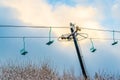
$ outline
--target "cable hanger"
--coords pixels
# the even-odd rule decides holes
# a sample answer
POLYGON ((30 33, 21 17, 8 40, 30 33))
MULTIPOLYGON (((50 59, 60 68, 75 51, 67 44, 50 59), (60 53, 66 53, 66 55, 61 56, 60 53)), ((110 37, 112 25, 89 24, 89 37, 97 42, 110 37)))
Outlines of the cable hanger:
POLYGON ((113 41, 112 45, 114 45, 118 44, 118 41, 115 40, 115 34, 113 29, 113 41))
POLYGON ((25 37, 23 37, 23 49, 20 50, 21 55, 26 55, 28 53, 25 48, 25 37))
POLYGON ((92 45, 92 47, 90 49, 91 52, 95 52, 96 51, 96 47, 95 49, 92 39, 90 37, 90 41, 92 45))
POLYGON ((49 41, 45 44, 47 45, 51 45, 54 41, 55 40, 51 40, 51 34, 52 28, 50 26, 49 35, 49 41))

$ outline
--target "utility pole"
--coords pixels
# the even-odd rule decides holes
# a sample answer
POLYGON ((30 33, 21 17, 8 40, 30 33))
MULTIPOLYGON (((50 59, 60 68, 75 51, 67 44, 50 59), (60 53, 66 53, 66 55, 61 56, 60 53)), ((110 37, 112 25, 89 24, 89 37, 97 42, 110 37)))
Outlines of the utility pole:
POLYGON ((79 61, 82 71, 82 73, 84 77, 85 80, 87 80, 88 76, 87 75, 83 61, 80 50, 78 44, 76 37, 75 33, 76 35, 74 28, 75 27, 74 24, 70 23, 70 27, 71 33, 72 34, 74 43, 76 50, 79 61))

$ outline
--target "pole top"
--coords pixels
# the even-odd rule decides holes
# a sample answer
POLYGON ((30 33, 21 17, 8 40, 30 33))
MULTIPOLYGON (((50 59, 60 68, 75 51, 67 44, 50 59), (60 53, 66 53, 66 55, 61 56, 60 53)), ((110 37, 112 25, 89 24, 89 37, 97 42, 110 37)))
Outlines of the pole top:
POLYGON ((70 27, 73 28, 75 24, 74 25, 71 21, 70 23, 70 27))

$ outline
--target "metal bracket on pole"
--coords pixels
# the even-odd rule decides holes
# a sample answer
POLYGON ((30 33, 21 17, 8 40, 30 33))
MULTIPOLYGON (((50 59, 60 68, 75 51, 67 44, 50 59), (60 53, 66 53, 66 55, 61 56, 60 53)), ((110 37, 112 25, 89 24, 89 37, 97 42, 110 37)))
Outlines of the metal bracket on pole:
POLYGON ((76 26, 73 33, 70 33, 62 35, 58 38, 58 41, 73 41, 73 36, 71 35, 75 34, 77 41, 80 41, 88 38, 88 34, 86 33, 79 33, 77 32, 82 30, 77 26, 76 26))

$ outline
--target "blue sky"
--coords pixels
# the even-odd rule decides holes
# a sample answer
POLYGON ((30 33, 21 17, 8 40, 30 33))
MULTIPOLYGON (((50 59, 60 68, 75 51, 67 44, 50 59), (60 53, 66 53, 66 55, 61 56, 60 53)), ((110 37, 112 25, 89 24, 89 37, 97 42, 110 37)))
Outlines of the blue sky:
MULTIPOLYGON (((119 24, 120 18, 119 14, 120 12, 120 1, 118 0, 20 0, 22 1, 16 0, 1 0, 0 3, 0 24, 21 25, 30 25, 51 26, 68 26, 69 28, 69 22, 72 22, 79 26, 91 28, 95 28, 115 30, 120 30, 119 24)), ((3 62, 10 59, 20 61, 24 60, 29 59, 36 63, 40 60, 43 60, 47 58, 51 60, 58 68, 61 72, 64 68, 68 69, 72 67, 74 67, 75 70, 77 74, 81 71, 76 53, 73 42, 59 42, 56 38, 54 43, 50 46, 45 45, 48 40, 49 39, 31 39, 27 38, 26 40, 25 38, 26 44, 26 49, 29 53, 25 56, 20 56, 20 51, 23 47, 22 43, 22 39, 0 39, 0 58, 1 62, 3 62)), ((89 38, 80 42, 79 43, 81 47, 82 53, 86 66, 87 71, 89 75, 100 70, 104 69, 109 72, 115 72, 120 71, 119 64, 120 56, 119 52, 119 48, 120 44, 114 45, 116 46, 111 46, 112 40, 107 41, 101 40, 93 40, 94 44, 97 49, 96 53, 91 53, 89 50, 91 46, 89 38)), ((22 28, 0 28, 0 36, 48 36, 49 29, 44 29, 22 28)), ((93 31, 82 30, 82 32, 86 33, 91 37, 106 38, 110 38, 112 37, 112 33, 107 32, 103 32, 93 31)), ((70 32, 69 29, 52 29, 52 36, 59 36, 70 32)), ((115 37, 119 39, 119 33, 116 33, 115 37)))

